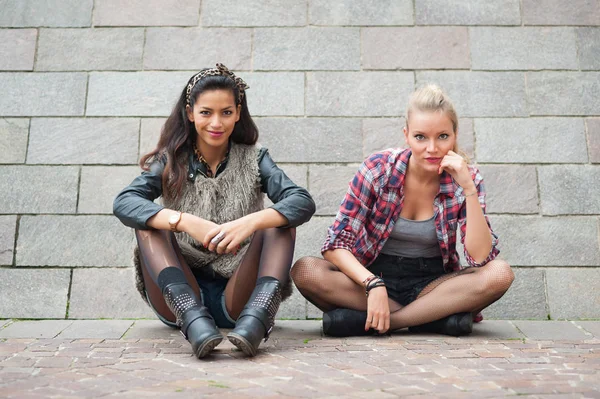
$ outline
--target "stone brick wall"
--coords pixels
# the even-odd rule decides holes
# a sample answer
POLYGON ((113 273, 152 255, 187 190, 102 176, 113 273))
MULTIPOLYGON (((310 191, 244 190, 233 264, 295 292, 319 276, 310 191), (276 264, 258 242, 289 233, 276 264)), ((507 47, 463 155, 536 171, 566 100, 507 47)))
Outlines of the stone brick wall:
MULTIPOLYGON (((134 236, 111 215, 112 198, 139 172, 135 161, 155 144, 160 127, 190 74, 221 61, 250 83, 249 106, 261 130, 261 142, 296 182, 308 188, 319 206, 315 218, 299 229, 296 256, 316 254, 349 180, 364 157, 381 148, 403 145, 402 116, 409 93, 424 82, 437 82, 449 92, 461 115, 460 142, 481 168, 487 183, 492 224, 501 238, 502 256, 513 265, 518 279, 505 298, 485 312, 490 318, 600 318, 600 220, 600 0, 369 0, 46 0, 1 0, 0 5, 0 193, 0 318, 112 318, 153 317, 133 289, 130 259, 134 236)), ((320 313, 297 294, 283 308, 279 316, 297 318, 320 317, 320 313)))

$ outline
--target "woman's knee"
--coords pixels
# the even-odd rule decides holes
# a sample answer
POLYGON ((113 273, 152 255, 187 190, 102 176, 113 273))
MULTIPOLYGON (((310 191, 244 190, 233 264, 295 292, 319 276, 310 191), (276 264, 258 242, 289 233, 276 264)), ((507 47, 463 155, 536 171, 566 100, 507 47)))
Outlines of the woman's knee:
POLYGON ((295 285, 300 289, 307 289, 314 285, 313 283, 318 279, 319 270, 318 261, 321 259, 311 256, 306 256, 299 259, 294 263, 290 272, 290 275, 295 285))
POLYGON ((505 260, 497 259, 490 262, 483 267, 486 268, 484 275, 485 275, 484 291, 495 296, 502 295, 509 289, 513 282, 515 277, 510 265, 505 260))

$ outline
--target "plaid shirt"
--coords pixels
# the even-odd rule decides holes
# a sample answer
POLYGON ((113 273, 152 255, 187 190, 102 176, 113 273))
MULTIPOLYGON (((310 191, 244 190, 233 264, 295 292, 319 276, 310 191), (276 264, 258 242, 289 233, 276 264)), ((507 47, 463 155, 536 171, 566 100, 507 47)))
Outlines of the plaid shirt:
MULTIPOLYGON (((346 249, 353 253, 359 262, 367 267, 375 260, 390 235, 402 209, 404 180, 411 152, 410 150, 392 149, 373 154, 365 160, 354 177, 342 202, 333 225, 328 230, 328 234, 320 251, 324 252, 333 249, 346 249)), ((456 183, 448 172, 444 171, 440 177, 440 189, 434 201, 434 212, 437 235, 445 269, 449 271, 461 269, 459 258, 456 248, 456 237, 457 227, 461 232, 461 243, 464 243, 466 227, 466 205, 462 187, 456 183)), ((499 252, 497 248, 498 238, 489 227, 492 238, 492 247, 488 256, 483 262, 478 263, 464 250, 466 260, 470 266, 481 266, 494 259, 499 252)), ((468 166, 478 192, 479 202, 485 215, 485 192, 483 180, 477 168, 468 166)), ((484 217, 490 227, 488 216, 484 217)))

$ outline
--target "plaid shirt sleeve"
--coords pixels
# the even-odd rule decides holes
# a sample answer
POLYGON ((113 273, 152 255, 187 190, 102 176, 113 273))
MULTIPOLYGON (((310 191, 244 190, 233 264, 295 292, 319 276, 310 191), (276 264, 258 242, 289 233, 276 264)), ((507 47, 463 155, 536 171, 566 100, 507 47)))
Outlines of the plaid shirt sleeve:
POLYGON ((476 262, 468 252, 464 244, 466 229, 466 201, 462 203, 461 210, 460 208, 458 223, 461 233, 461 243, 463 243, 465 259, 470 266, 479 267, 484 265, 494 259, 499 253, 499 249, 497 248, 498 240, 498 236, 493 231, 490 224, 488 216, 486 214, 486 205, 485 200, 486 194, 482 176, 475 167, 470 167, 472 176, 478 193, 478 199, 481 207, 491 235, 492 237, 492 243, 490 251, 485 260, 480 263, 476 262))
POLYGON ((361 236, 360 233, 364 231, 366 222, 376 196, 374 169, 377 167, 374 159, 368 158, 361 166, 350 183, 345 196, 341 203, 334 222, 329 228, 325 241, 320 249, 322 253, 328 250, 337 249, 345 249, 352 252, 361 236))

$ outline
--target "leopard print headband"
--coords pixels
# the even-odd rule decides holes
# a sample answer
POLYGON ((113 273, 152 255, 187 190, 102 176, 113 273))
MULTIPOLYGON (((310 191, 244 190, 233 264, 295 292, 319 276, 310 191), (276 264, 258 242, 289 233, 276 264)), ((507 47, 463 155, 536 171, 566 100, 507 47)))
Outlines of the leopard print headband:
POLYGON ((249 89, 249 87, 244 80, 238 77, 225 66, 221 63, 217 63, 216 68, 206 69, 199 72, 191 78, 187 86, 186 93, 186 101, 189 106, 190 104, 190 95, 193 89, 197 82, 204 78, 208 76, 224 76, 228 77, 233 80, 237 87, 239 92, 238 101, 240 104, 245 94, 245 90, 249 89))

